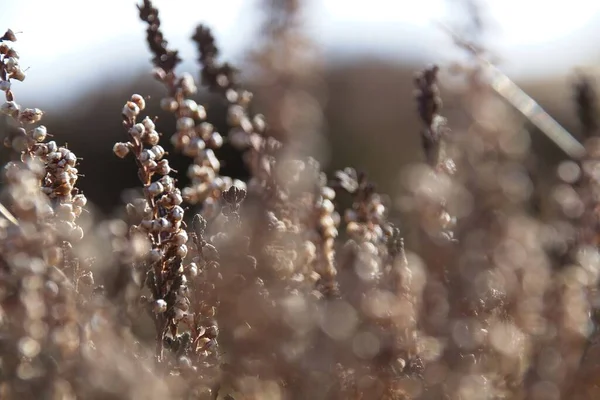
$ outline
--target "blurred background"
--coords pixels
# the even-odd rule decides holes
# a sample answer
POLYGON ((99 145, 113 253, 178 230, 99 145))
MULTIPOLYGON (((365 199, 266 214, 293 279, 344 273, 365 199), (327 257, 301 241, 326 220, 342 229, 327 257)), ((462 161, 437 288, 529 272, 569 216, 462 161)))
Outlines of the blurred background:
MULTIPOLYGON (((297 148, 320 159, 327 172, 350 165, 367 172, 383 192, 398 194, 400 171, 404 165, 425 160, 420 146, 419 125, 413 102, 413 73, 431 63, 438 63, 443 69, 465 58, 443 26, 472 37, 487 50, 490 58, 574 135, 578 134, 572 87, 575 67, 594 77, 600 57, 600 2, 585 0, 492 0, 484 1, 444 0, 217 0, 157 0, 153 3, 160 11, 163 31, 170 47, 178 50, 184 61, 178 69, 199 76, 195 45, 190 39, 198 22, 212 28, 221 52, 221 60, 231 62, 240 69, 242 82, 257 95, 255 110, 266 114, 276 135, 290 140, 297 148)), ((79 186, 103 215, 122 208, 124 188, 139 186, 133 160, 120 160, 112 154, 112 145, 127 138, 121 126, 120 109, 133 92, 151 97, 146 114, 159 117, 158 129, 168 137, 174 132, 174 118, 157 107, 166 90, 151 78, 151 56, 145 40, 146 26, 139 20, 135 1, 21 0, 2 4, 0 29, 10 28, 20 33, 14 47, 20 54, 22 66, 28 68, 26 81, 13 84, 16 101, 24 107, 38 107, 46 112, 43 122, 58 143, 66 143, 82 160, 79 186)), ((539 167, 551 177, 554 165, 566 156, 542 135, 532 130, 532 149, 540 159, 539 167)), ((201 91, 197 100, 206 106, 210 120, 225 134, 223 102, 201 91)), ((460 106, 451 92, 442 88, 445 100, 443 113, 453 129, 469 129, 461 121, 460 106)), ((244 177, 242 158, 225 147, 223 173, 244 177)), ((182 166, 179 176, 185 181, 185 159, 176 157, 173 164, 182 166)), ((0 124, 3 135, 11 129, 4 119, 0 124)), ((5 150, 0 154, 3 163, 12 156, 5 150)))

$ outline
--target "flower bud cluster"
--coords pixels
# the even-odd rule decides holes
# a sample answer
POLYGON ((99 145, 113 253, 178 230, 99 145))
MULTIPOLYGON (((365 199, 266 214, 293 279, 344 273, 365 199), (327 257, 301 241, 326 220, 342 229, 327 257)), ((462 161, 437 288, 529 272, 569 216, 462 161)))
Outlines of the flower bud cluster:
POLYGON ((81 240, 84 234, 83 229, 76 224, 76 218, 80 216, 87 201, 86 197, 75 187, 78 178, 77 157, 72 151, 65 147, 58 146, 55 141, 45 142, 49 135, 47 128, 43 124, 27 129, 27 125, 35 124, 41 120, 43 113, 39 108, 27 108, 23 109, 14 100, 14 96, 10 88, 10 79, 24 80, 24 74, 19 66, 17 53, 4 42, 17 40, 10 29, 0 40, 0 88, 5 92, 6 102, 0 106, 1 111, 15 119, 20 125, 15 136, 6 139, 5 144, 20 152, 22 161, 28 162, 34 159, 41 161, 44 172, 39 175, 41 191, 52 200, 54 219, 53 224, 59 240, 71 243, 81 240))
POLYGON ((194 314, 190 309, 189 293, 187 279, 182 263, 188 254, 188 234, 183 228, 184 210, 181 206, 183 199, 181 192, 175 185, 175 180, 169 175, 172 171, 168 163, 164 149, 158 142, 160 135, 156 133, 154 123, 147 117, 139 124, 136 119, 145 107, 145 100, 140 95, 133 95, 125 105, 122 112, 124 123, 129 135, 129 141, 115 144, 113 150, 118 157, 125 157, 130 153, 135 157, 138 168, 138 175, 144 186, 144 199, 139 199, 127 205, 128 214, 139 222, 130 228, 131 235, 141 234, 149 239, 151 246, 146 257, 148 270, 152 271, 154 279, 148 282, 153 297, 149 304, 153 316, 159 325, 166 324, 176 328, 179 323, 194 326, 194 314))
POLYGON ((42 192, 49 196, 50 199, 56 199, 55 214, 57 218, 57 230, 60 237, 69 242, 75 242, 81 240, 84 235, 83 229, 76 224, 76 220, 81 214, 87 203, 87 198, 76 189, 76 184, 78 177, 78 169, 76 168, 78 160, 75 154, 65 147, 58 147, 54 141, 47 142, 36 145, 33 150, 35 155, 44 162, 46 169, 46 174, 42 182, 42 192))
POLYGON ((11 83, 10 80, 13 79, 20 81, 24 80, 26 76, 19 63, 19 55, 7 42, 16 42, 16 36, 12 30, 8 29, 4 35, 0 39, 0 90, 4 92, 8 102, 12 101, 11 83))
POLYGON ((25 126, 37 123, 42 119, 43 113, 39 108, 23 108, 15 101, 13 92, 11 88, 13 79, 20 81, 25 80, 25 74, 21 68, 19 62, 19 54, 6 42, 12 42, 16 41, 16 35, 9 29, 0 39, 0 91, 4 92, 6 101, 0 105, 0 113, 10 116, 22 127, 18 129, 17 135, 11 138, 7 137, 4 142, 7 147, 12 147, 17 151, 24 152, 28 151, 36 143, 43 142, 46 138, 47 133, 46 128, 42 126, 28 130, 25 129, 25 126))
MULTIPOLYGON (((13 118, 21 125, 27 125, 36 123, 40 121, 43 113, 39 108, 22 108, 14 99, 14 95, 11 86, 11 79, 22 81, 25 79, 25 75, 19 63, 19 54, 6 42, 12 42, 16 41, 16 35, 9 29, 0 39, 0 91, 4 92, 6 101, 0 105, 0 112, 13 118)), ((24 131, 18 141, 19 146, 18 151, 23 151, 23 146, 28 143, 28 147, 35 142, 42 142, 45 138, 46 132, 42 130, 36 130, 28 132, 24 131)), ((6 144, 10 146, 11 144, 9 140, 6 144)))
POLYGON ((166 255, 184 258, 187 254, 187 234, 182 228, 184 213, 183 209, 180 205, 183 200, 180 190, 175 186, 175 180, 169 175, 172 171, 169 165, 168 160, 164 158, 166 154, 162 146, 158 144, 159 135, 155 130, 155 123, 147 117, 140 123, 135 122, 140 113, 145 107, 145 100, 139 95, 135 94, 125 105, 122 112, 125 125, 128 130, 130 141, 123 143, 116 143, 112 150, 117 156, 124 157, 131 152, 136 159, 139 169, 138 174, 144 185, 144 191, 145 199, 140 199, 135 205, 130 203, 127 207, 129 212, 141 216, 141 222, 133 227, 134 230, 147 233, 151 238, 153 245, 150 255, 152 262, 157 262, 163 259, 166 255), (154 179, 157 174, 160 178, 154 179))
POLYGON ((380 195, 376 193, 374 185, 368 182, 365 174, 357 173, 353 168, 347 168, 341 171, 337 171, 335 175, 335 183, 337 187, 346 191, 353 196, 353 203, 351 208, 346 210, 344 217, 346 224, 346 230, 349 236, 357 242, 370 242, 377 245, 383 243, 386 239, 386 222, 387 210, 380 195))
POLYGON ((190 186, 183 189, 182 193, 185 201, 192 204, 198 204, 206 201, 212 205, 216 204, 216 200, 221 192, 233 184, 230 178, 219 177, 220 163, 214 151, 222 147, 224 140, 220 133, 214 130, 213 125, 206 121, 206 112, 203 106, 188 97, 196 93, 197 89, 193 77, 189 74, 184 73, 178 79, 173 72, 166 74, 163 70, 157 69, 154 76, 169 88, 169 96, 161 99, 161 109, 176 115, 176 131, 171 138, 171 142, 175 149, 194 159, 194 163, 190 165, 187 174, 190 179, 190 186))

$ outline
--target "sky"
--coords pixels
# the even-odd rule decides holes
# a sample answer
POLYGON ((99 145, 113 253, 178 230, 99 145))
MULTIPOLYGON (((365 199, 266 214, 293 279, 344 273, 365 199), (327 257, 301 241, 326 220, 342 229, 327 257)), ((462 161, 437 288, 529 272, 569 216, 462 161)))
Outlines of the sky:
MULTIPOLYGON (((20 0, 4 4, 0 16, 0 29, 7 27, 22 32, 15 46, 20 53, 22 66, 29 67, 28 76, 19 93, 25 98, 32 96, 51 96, 55 104, 66 102, 80 90, 127 77, 113 76, 97 76, 92 73, 99 64, 114 64, 119 71, 131 71, 131 76, 148 67, 149 54, 144 41, 144 26, 138 19, 134 0, 20 0), (64 90, 65 83, 69 85, 69 90, 64 90)), ((332 59, 366 54, 395 59, 434 61, 438 58, 449 59, 454 56, 449 38, 439 27, 439 23, 450 24, 456 21, 458 6, 454 0, 309 0, 306 15, 307 31, 332 59)), ((588 0, 483 0, 485 21, 491 29, 485 39, 485 45, 502 58, 501 68, 513 78, 564 73, 573 67, 591 62, 590 55, 600 55, 600 1, 588 0)), ((260 24, 260 16, 254 10, 259 0, 154 0, 161 13, 164 33, 172 45, 180 50, 183 57, 190 60, 195 58, 194 48, 189 38, 196 24, 202 22, 212 27, 227 60, 240 57, 260 24)))

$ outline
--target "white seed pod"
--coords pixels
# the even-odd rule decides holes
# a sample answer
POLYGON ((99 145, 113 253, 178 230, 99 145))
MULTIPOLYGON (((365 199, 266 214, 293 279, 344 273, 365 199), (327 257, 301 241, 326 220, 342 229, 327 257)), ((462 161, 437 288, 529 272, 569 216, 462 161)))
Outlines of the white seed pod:
POLYGON ((143 162, 148 161, 154 160, 156 156, 155 155, 151 150, 145 149, 140 153, 139 160, 143 162))
POLYGON ((234 126, 239 126, 241 122, 242 118, 244 118, 245 114, 245 109, 241 106, 236 104, 229 107, 227 115, 227 121, 229 125, 234 126))
POLYGON ((180 86, 185 95, 191 95, 196 93, 197 92, 197 88, 195 84, 194 79, 192 75, 186 72, 184 72, 181 76, 180 82, 180 86))
POLYGON ((56 176, 56 181, 60 184, 66 184, 70 183, 73 178, 71 174, 70 173, 65 171, 60 173, 56 176))
POLYGON ((181 192, 178 188, 174 191, 169 193, 170 202, 171 204, 176 206, 180 205, 183 201, 182 197, 181 192))
POLYGON ((68 203, 65 203, 58 205, 56 212, 59 217, 62 218, 67 214, 72 213, 73 209, 72 205, 68 203))
POLYGON ((252 123, 248 117, 246 116, 244 116, 241 120, 239 125, 242 130, 248 133, 252 133, 253 131, 253 127, 252 123))
POLYGON ((44 283, 44 288, 45 294, 52 298, 56 298, 58 295, 60 290, 58 285, 56 282, 49 280, 44 283))
POLYGON ((208 181, 212 181, 215 177, 214 171, 210 168, 205 166, 201 166, 197 164, 192 164, 188 167, 187 176, 191 179, 198 179, 204 182, 208 181))
POLYGON ((16 67, 12 72, 10 75, 10 78, 20 81, 24 81, 26 77, 26 75, 24 71, 19 67, 16 67))
POLYGON ((325 228, 326 229, 335 226, 333 218, 330 215, 326 214, 321 217, 319 221, 321 227, 325 228))
POLYGON ((137 198, 133 200, 133 205, 135 208, 136 212, 140 214, 141 215, 145 215, 150 214, 152 210, 151 209, 146 199, 141 198, 137 198))
POLYGON ((220 163, 213 150, 211 149, 206 149, 203 153, 203 159, 202 164, 211 167, 217 174, 220 168, 220 163))
POLYGON ((55 141, 50 141, 47 143, 48 153, 57 151, 58 147, 55 141))
POLYGON ((186 245, 185 244, 181 244, 183 245, 178 246, 176 250, 176 255, 181 258, 185 258, 188 252, 188 249, 186 245))
POLYGON ((144 230, 146 231, 150 231, 153 229, 154 221, 152 220, 147 219, 143 219, 140 223, 140 227, 144 230))
POLYGON ((19 113, 20 107, 16 102, 12 101, 7 101, 0 106, 0 111, 5 114, 11 116, 15 116, 19 113))
POLYGON ((144 110, 145 108, 145 102, 144 98, 140 95, 139 94, 135 94, 131 96, 131 101, 137 105, 140 110, 144 110))
POLYGON ((240 95, 239 96, 238 103, 245 107, 249 105, 253 98, 253 93, 249 91, 245 90, 238 94, 240 95))
POLYGON ((207 140, 214 131, 214 127, 211 123, 207 122, 202 122, 197 128, 196 130, 198 134, 202 139, 207 140))
POLYGON ((163 159, 161 158, 165 155, 165 151, 163 147, 159 145, 156 145, 151 148, 152 153, 154 153, 155 159, 158 160, 163 159))
POLYGON ((225 96, 228 102, 232 103, 236 103, 238 101, 239 97, 239 96, 238 92, 234 89, 230 89, 232 88, 226 90, 225 96))
POLYGON ((333 204, 330 200, 326 199, 325 199, 321 202, 320 206, 321 212, 327 214, 331 214, 334 210, 335 208, 333 204))
POLYGON ((266 129, 266 123, 265 118, 262 114, 258 114, 253 117, 252 122, 253 127, 255 131, 259 133, 263 133, 266 129))
POLYGON ((187 243, 188 239, 188 236, 186 231, 184 230, 182 230, 178 232, 173 236, 173 240, 174 244, 179 245, 181 245, 187 243))
POLYGON ((66 164, 71 167, 73 167, 75 166, 77 162, 77 158, 75 154, 73 152, 69 152, 65 157, 66 164))
POLYGON ((165 192, 171 192, 175 190, 175 182, 173 178, 167 175, 162 177, 159 181, 163 186, 165 192))
POLYGON ((158 164, 153 160, 146 160, 148 161, 143 161, 142 164, 150 170, 153 171, 156 169, 158 164))
POLYGON ((133 138, 139 139, 143 137, 146 131, 146 129, 142 123, 137 123, 130 128, 129 133, 133 138))
POLYGON ((47 135, 47 130, 45 126, 41 125, 32 130, 32 137, 35 141, 39 142, 43 142, 46 139, 47 135))
POLYGON ((205 108, 203 106, 199 105, 196 110, 192 113, 192 117, 196 120, 202 120, 206 119, 207 116, 205 108))
POLYGON ((194 157, 201 153, 200 152, 204 150, 206 146, 205 141, 199 138, 193 138, 183 149, 184 156, 185 155, 189 157, 194 157))
POLYGON ((181 196, 182 194, 182 199, 183 199, 187 202, 192 204, 196 204, 198 201, 198 195, 196 191, 192 188, 190 187, 185 187, 182 191, 181 196))
MULTIPOLYGON (((195 191, 197 196, 201 199, 206 200, 208 200, 207 197, 213 189, 213 187, 212 183, 208 182, 205 182, 194 185, 193 187, 195 191)), ((205 206, 206 208, 206 203, 205 206)))
POLYGON ((9 57, 5 62, 5 67, 8 73, 11 73, 18 67, 19 63, 18 59, 14 57, 9 57))
POLYGON ((172 210, 171 211, 171 216, 174 221, 180 221, 183 219, 184 215, 184 211, 182 207, 178 206, 174 206, 172 210))
POLYGON ((131 119, 132 119, 138 116, 140 112, 140 108, 133 102, 132 101, 128 101, 123 108, 122 113, 126 118, 131 119))
POLYGON ((62 159, 62 155, 60 152, 56 151, 52 152, 47 155, 48 162, 52 163, 56 163, 62 159))
POLYGON ((148 193, 152 196, 156 196, 164 192, 164 187, 162 183, 158 181, 155 182, 152 182, 147 188, 148 193))
POLYGON ((198 110, 198 106, 196 102, 194 100, 190 99, 185 99, 181 104, 180 109, 184 112, 186 116, 191 116, 198 110))
POLYGON ((170 112, 174 112, 176 111, 178 107, 178 103, 175 99, 171 97, 169 97, 161 99, 160 106, 164 111, 170 112))
POLYGON ((34 154, 41 157, 44 156, 46 156, 48 153, 48 149, 46 145, 44 144, 40 144, 36 146, 34 150, 34 154))
POLYGON ((384 205, 380 203, 379 203, 374 206, 373 214, 374 212, 374 217, 380 219, 384 217, 386 213, 386 210, 384 205))
POLYGON ((356 221, 358 218, 356 211, 350 209, 346 209, 344 216, 345 222, 349 223, 352 222, 356 221))
POLYGON ((170 141, 174 148, 181 149, 189 144, 189 136, 183 133, 177 132, 176 132, 170 137, 170 141))
POLYGON ((158 144, 160 140, 160 136, 156 131, 152 130, 153 131, 149 131, 145 136, 145 139, 148 144, 151 145, 156 145, 158 144))
POLYGON ((327 186, 325 186, 321 188, 321 196, 326 199, 329 200, 334 200, 336 195, 335 190, 327 186))
POLYGON ((184 132, 190 131, 190 130, 194 129, 195 125, 195 123, 193 119, 189 117, 182 117, 178 119, 176 123, 176 127, 177 131, 184 132))
POLYGON ((208 143, 209 147, 214 148, 218 148, 222 147, 223 143, 223 138, 220 133, 216 132, 213 132, 208 141, 208 143))
POLYGON ((126 157, 130 150, 129 145, 128 143, 117 142, 113 147, 113 151, 115 155, 121 158, 122 158, 126 157))
POLYGON ((156 127, 153 120, 148 117, 145 117, 142 121, 142 123, 148 133, 149 132, 154 131, 156 127))
POLYGON ((229 186, 227 181, 222 177, 219 176, 214 178, 216 179, 212 180, 211 186, 215 189, 222 191, 224 191, 229 186))
POLYGON ((32 124, 40 121, 43 115, 43 113, 40 109, 36 108, 32 109, 28 108, 24 110, 19 114, 19 120, 23 123, 25 123, 32 124))
POLYGON ((168 160, 164 159, 164 160, 159 161, 157 165, 153 168, 158 174, 163 175, 168 175, 171 171, 171 169, 169 165, 168 160))
POLYGON ((167 303, 166 301, 162 299, 157 299, 159 300, 155 300, 153 304, 152 309, 154 313, 162 313, 166 312, 167 308, 167 303))
POLYGON ((72 210, 71 212, 65 213, 60 216, 60 217, 66 221, 73 222, 75 221, 76 217, 75 213, 72 210))
POLYGON ((153 229, 157 231, 162 232, 170 230, 172 227, 172 225, 166 218, 163 217, 156 219, 153 224, 153 229))

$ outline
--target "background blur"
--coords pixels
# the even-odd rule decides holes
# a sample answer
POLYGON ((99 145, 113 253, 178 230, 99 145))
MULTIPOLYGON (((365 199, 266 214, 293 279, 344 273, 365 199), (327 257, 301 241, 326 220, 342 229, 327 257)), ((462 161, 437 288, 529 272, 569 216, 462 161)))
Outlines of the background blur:
MULTIPOLYGON (((578 135, 572 98, 573 68, 579 67, 594 77, 600 56, 600 2, 585 0, 491 0, 475 3, 456 0, 304 0, 155 0, 154 4, 160 11, 163 31, 171 47, 179 50, 184 62, 178 69, 198 76, 197 54, 190 38, 198 22, 212 27, 224 61, 230 61, 242 70, 243 81, 258 94, 257 110, 276 120, 284 108, 292 109, 294 123, 283 119, 277 123, 281 131, 292 132, 297 143, 310 143, 308 151, 322 161, 328 170, 349 165, 367 171, 383 192, 397 193, 401 166, 424 159, 420 146, 419 126, 412 99, 413 72, 434 61, 444 67, 461 60, 463 55, 440 25, 472 28, 473 4, 477 5, 480 26, 474 27, 480 43, 488 49, 499 67, 567 128, 578 135), (310 54, 308 58, 298 57, 293 48, 301 41, 310 54), (281 16, 281 7, 294 16, 294 24, 281 16), (288 29, 295 29, 291 39, 283 33, 288 29)), ((113 142, 126 139, 121 126, 120 109, 133 92, 152 96, 147 114, 160 116, 159 129, 169 138, 175 121, 156 107, 165 90, 150 78, 150 54, 145 41, 145 26, 138 18, 135 0, 104 0, 98 3, 87 0, 21 0, 2 4, 0 27, 22 32, 15 44, 23 66, 28 67, 26 81, 13 85, 16 100, 25 107, 38 107, 47 112, 43 122, 58 142, 67 142, 72 150, 83 159, 79 185, 104 213, 109 213, 122 203, 122 188, 139 186, 132 160, 119 160, 111 153, 113 142)), ((540 166, 552 175, 553 164, 565 156, 539 133, 532 132, 533 147, 542 157, 540 166)), ((209 119, 223 130, 224 105, 202 92, 198 96, 209 111, 209 119)), ((458 125, 458 106, 450 93, 446 94, 443 113, 455 129, 467 129, 458 125)), ((225 154, 225 173, 244 176, 236 154, 225 154)), ((1 154, 3 164, 10 155, 5 149, 1 154)), ((175 165, 185 165, 185 160, 175 160, 175 165)))

